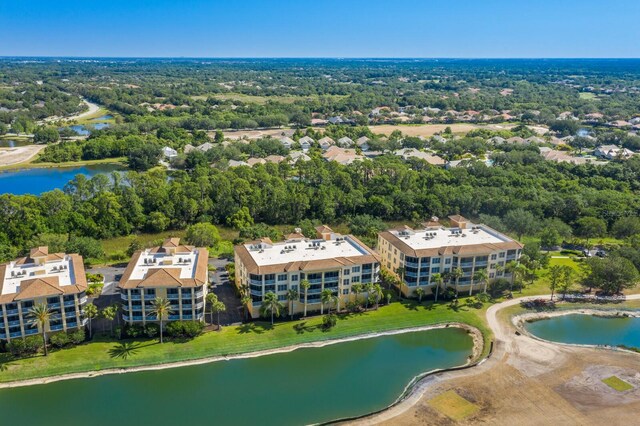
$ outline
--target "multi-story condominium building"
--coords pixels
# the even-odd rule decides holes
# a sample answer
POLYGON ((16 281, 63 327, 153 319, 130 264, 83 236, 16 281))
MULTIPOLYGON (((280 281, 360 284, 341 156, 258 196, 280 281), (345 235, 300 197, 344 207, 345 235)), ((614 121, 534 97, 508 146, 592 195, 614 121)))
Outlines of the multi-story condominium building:
POLYGON ((120 292, 124 321, 130 324, 151 322, 158 321, 152 312, 154 302, 157 297, 166 298, 170 303, 171 312, 166 319, 170 321, 179 320, 203 320, 205 311, 205 298, 208 288, 208 251, 204 248, 198 248, 180 244, 180 238, 171 238, 164 241, 162 246, 139 251, 135 253, 124 272, 118 285, 120 292))
POLYGON ((83 317, 83 308, 87 300, 86 294, 87 284, 83 261, 81 255, 60 253, 49 254, 48 247, 39 247, 31 250, 28 256, 0 265, 0 339, 7 340, 23 337, 41 332, 40 326, 34 323, 30 315, 30 310, 37 305, 46 305, 51 312, 50 321, 44 326, 47 332, 64 331, 83 327, 86 321, 83 317))
POLYGON ((299 303, 293 303, 294 314, 303 312, 305 291, 300 286, 301 281, 308 280, 310 284, 307 294, 308 311, 321 310, 321 294, 324 289, 329 289, 338 296, 342 307, 347 301, 352 300, 352 286, 359 283, 364 284, 379 282, 379 262, 376 254, 356 238, 350 235, 339 235, 326 226, 316 227, 317 235, 315 239, 307 238, 298 232, 288 236, 284 242, 274 243, 267 238, 241 245, 235 246, 236 283, 239 287, 248 286, 252 301, 249 307, 252 317, 257 317, 265 295, 269 292, 275 293, 280 301, 287 307, 286 293, 290 288, 299 291, 299 303))
MULTIPOLYGON (((426 223, 425 229, 415 230, 405 227, 379 233, 378 242, 378 249, 383 267, 396 273, 400 270, 403 277, 402 291, 405 296, 412 296, 418 287, 422 287, 435 293, 436 283, 433 279, 434 274, 438 273, 446 275, 460 268, 462 274, 457 281, 458 290, 471 290, 470 286, 475 285, 474 278, 479 270, 486 269, 489 281, 502 277, 510 278, 510 274, 505 271, 505 267, 508 262, 519 259, 524 245, 485 225, 476 225, 459 215, 449 217, 452 227, 446 228, 436 220, 426 223)), ((449 284, 454 287, 457 283, 452 279, 449 284)))

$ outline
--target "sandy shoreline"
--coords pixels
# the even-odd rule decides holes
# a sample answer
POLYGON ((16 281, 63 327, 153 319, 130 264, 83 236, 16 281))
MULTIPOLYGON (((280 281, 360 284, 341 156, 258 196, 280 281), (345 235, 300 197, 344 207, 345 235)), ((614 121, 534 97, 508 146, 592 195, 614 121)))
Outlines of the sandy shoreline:
POLYGON ((142 366, 122 368, 113 368, 95 371, 82 372, 0 383, 0 389, 46 384, 66 380, 98 377, 104 375, 121 374, 148 371, 152 371, 205 364, 215 362, 251 358, 289 352, 299 349, 308 348, 317 348, 342 343, 378 337, 455 327, 466 330, 473 339, 473 351, 467 362, 469 364, 479 357, 483 350, 483 340, 482 333, 474 327, 461 323, 440 324, 379 332, 323 341, 305 343, 278 348, 234 355, 208 357, 191 360, 142 366))

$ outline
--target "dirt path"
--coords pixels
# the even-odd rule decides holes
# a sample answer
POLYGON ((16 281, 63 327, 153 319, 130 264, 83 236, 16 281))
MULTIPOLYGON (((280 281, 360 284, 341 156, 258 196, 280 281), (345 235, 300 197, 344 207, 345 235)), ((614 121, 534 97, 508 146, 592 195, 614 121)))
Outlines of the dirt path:
MULTIPOLYGON (((388 425, 439 424, 539 425, 544 424, 583 425, 616 424, 634 424, 640 413, 640 365, 638 354, 612 350, 556 344, 539 340, 522 334, 517 334, 513 325, 499 318, 499 313, 502 309, 519 304, 522 299, 541 298, 550 296, 537 296, 509 300, 490 307, 486 314, 488 324, 494 334, 494 353, 487 361, 476 367, 466 370, 442 373, 429 377, 420 383, 413 394, 401 403, 381 413, 364 418, 354 423, 367 425, 383 423, 388 425), (428 403, 430 399, 452 389, 464 398, 480 407, 478 413, 457 422, 434 410, 428 403), (631 382, 637 379, 639 386, 634 390, 620 393, 603 384, 601 379, 612 376, 622 377, 631 382)), ((640 295, 629 295, 626 300, 640 300, 640 295)))
POLYGON ((40 151, 46 147, 46 145, 29 145, 27 146, 11 148, 0 148, 0 167, 9 166, 26 162, 34 158, 40 151))
POLYGON ((83 98, 82 97, 82 101, 87 105, 89 109, 87 111, 71 116, 60 119, 63 121, 70 121, 82 119, 86 117, 90 116, 96 113, 100 108, 100 106, 87 100, 83 98))

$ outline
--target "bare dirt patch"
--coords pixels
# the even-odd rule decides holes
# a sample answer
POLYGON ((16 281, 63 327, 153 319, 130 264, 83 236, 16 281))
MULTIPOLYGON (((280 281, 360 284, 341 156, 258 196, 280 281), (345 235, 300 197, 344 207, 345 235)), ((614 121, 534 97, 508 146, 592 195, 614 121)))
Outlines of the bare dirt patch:
POLYGON ((0 167, 16 165, 22 163, 27 162, 35 157, 41 150, 45 148, 45 145, 29 145, 27 146, 11 148, 0 148, 0 167))

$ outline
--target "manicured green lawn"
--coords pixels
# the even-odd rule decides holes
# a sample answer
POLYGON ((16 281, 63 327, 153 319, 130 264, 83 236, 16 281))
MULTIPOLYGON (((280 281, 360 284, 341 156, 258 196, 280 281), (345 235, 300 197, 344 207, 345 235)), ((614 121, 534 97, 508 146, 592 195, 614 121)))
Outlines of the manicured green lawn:
POLYGON ((439 412, 445 415, 455 421, 460 421, 476 413, 480 409, 477 405, 470 402, 456 393, 454 390, 449 390, 429 400, 428 404, 439 412))
POLYGON ((615 376, 612 376, 601 381, 606 384, 606 385, 619 392, 623 392, 634 388, 632 385, 615 376))
POLYGON ((485 348, 487 352, 490 333, 485 324, 484 317, 486 305, 479 309, 468 307, 462 303, 457 311, 452 309, 446 304, 419 303, 411 301, 403 301, 380 307, 377 311, 343 316, 332 330, 325 331, 320 327, 321 317, 291 322, 287 321, 276 323, 274 327, 267 323, 257 323, 223 328, 222 332, 209 332, 193 340, 184 342, 166 342, 161 345, 155 340, 131 341, 139 347, 128 358, 111 357, 109 351, 117 347, 121 342, 98 340, 74 348, 52 351, 48 357, 40 356, 14 361, 9 361, 6 354, 0 354, 0 360, 6 368, 0 369, 0 382, 4 382, 70 373, 105 369, 157 364, 270 349, 302 343, 320 341, 377 332, 456 321, 473 325, 481 330, 485 338, 485 348))

